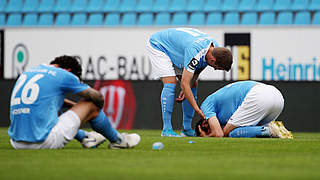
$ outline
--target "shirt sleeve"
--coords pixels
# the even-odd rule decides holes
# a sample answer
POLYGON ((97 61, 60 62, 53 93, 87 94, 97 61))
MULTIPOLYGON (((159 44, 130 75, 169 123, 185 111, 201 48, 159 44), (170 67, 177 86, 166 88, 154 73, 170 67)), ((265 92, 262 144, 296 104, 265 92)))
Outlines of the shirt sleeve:
POLYGON ((184 68, 189 71, 189 72, 194 73, 197 67, 197 65, 198 67, 200 63, 200 59, 202 54, 201 50, 199 53, 196 48, 190 47, 188 49, 187 47, 185 51, 184 62, 184 68))
POLYGON ((70 93, 76 94, 89 88, 90 88, 90 86, 84 83, 80 82, 79 78, 73 74, 69 72, 66 72, 65 74, 65 78, 63 80, 62 88, 67 92, 72 92, 70 93))
POLYGON ((206 118, 207 119, 208 119, 217 115, 216 112, 216 106, 214 102, 215 102, 214 99, 215 98, 213 98, 209 96, 210 97, 207 97, 204 101, 201 106, 201 109, 204 114, 206 118))

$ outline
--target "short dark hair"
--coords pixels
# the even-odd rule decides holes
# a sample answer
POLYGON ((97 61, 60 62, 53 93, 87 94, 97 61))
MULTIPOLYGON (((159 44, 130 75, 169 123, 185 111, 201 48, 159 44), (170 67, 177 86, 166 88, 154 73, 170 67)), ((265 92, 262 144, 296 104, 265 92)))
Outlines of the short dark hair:
POLYGON ((200 124, 200 128, 207 133, 208 133, 209 128, 208 130, 208 128, 203 126, 203 122, 206 121, 205 119, 201 119, 196 123, 195 128, 195 132, 196 136, 200 136, 200 132, 198 127, 200 124))
POLYGON ((212 54, 216 59, 216 65, 217 65, 222 68, 226 71, 229 71, 231 68, 233 61, 233 57, 232 53, 229 49, 222 47, 215 47, 212 52, 212 54))
POLYGON ((72 56, 64 55, 62 56, 56 57, 52 62, 51 60, 50 64, 57 64, 60 68, 67 69, 71 69, 71 73, 75 74, 80 80, 82 72, 82 68, 78 59, 76 56, 72 56))

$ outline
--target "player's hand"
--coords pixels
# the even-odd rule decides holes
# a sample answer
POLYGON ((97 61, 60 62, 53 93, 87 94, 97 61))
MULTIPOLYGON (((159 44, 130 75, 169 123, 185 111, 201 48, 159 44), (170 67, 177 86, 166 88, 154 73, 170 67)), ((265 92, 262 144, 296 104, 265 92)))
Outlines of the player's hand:
POLYGON ((180 93, 178 97, 176 98, 175 99, 175 100, 177 103, 181 103, 185 98, 183 91, 180 91, 180 93))
POLYGON ((206 137, 208 135, 205 133, 206 132, 202 130, 200 125, 198 125, 199 133, 200 133, 199 136, 202 137, 206 137))
POLYGON ((196 110, 196 111, 202 119, 206 119, 204 114, 201 109, 200 109, 196 110))

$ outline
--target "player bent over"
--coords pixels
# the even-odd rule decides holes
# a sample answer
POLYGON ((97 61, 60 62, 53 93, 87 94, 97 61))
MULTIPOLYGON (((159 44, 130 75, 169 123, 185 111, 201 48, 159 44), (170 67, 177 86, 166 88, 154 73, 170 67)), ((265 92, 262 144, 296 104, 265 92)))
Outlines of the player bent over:
POLYGON ((191 126, 193 116, 195 110, 201 117, 205 118, 203 113, 196 103, 197 95, 197 82, 199 75, 207 66, 211 66, 216 70, 222 70, 229 71, 233 62, 231 51, 226 48, 219 47, 213 38, 210 37, 206 34, 196 29, 195 28, 180 28, 170 28, 155 33, 151 36, 147 45, 147 53, 152 65, 153 74, 156 79, 160 78, 163 83, 163 88, 161 94, 161 105, 163 125, 163 130, 160 136, 181 137, 172 130, 171 119, 173 108, 177 78, 179 79, 182 91, 176 100, 182 102, 183 118, 183 129, 180 134, 184 136, 195 136, 195 133, 191 126))
POLYGON ((110 141, 109 148, 130 148, 136 146, 140 140, 139 134, 120 134, 114 129, 101 109, 104 104, 104 99, 100 92, 80 82, 80 78, 82 70, 81 66, 75 57, 69 56, 62 56, 56 58, 48 65, 43 64, 29 69, 20 75, 12 91, 10 106, 10 117, 11 123, 8 132, 11 144, 15 149, 53 149, 62 148, 71 140, 75 137, 82 142, 84 147, 94 147, 105 141, 105 137, 110 141), (67 111, 59 116, 57 115, 64 103, 71 105, 65 98, 65 93, 74 93, 84 98, 74 105, 67 111), (79 129, 80 125, 88 121, 96 132, 92 132, 88 133, 79 129))
POLYGON ((284 100, 280 91, 273 86, 253 81, 240 81, 228 85, 220 89, 206 98, 202 104, 201 108, 207 118, 199 121, 196 126, 196 135, 203 137, 263 137, 286 138, 293 138, 292 133, 286 129, 281 121, 275 121, 282 111, 284 106, 284 100))

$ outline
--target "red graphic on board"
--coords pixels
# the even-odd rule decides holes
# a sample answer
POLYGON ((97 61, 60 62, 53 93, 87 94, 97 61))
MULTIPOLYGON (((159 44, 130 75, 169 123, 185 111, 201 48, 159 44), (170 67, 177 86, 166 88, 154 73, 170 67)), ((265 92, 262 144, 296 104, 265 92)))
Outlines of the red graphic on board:
POLYGON ((136 108, 136 102, 135 97, 132 86, 130 81, 122 80, 97 80, 95 83, 94 88, 100 91, 103 95, 105 99, 105 104, 103 110, 109 119, 115 129, 125 129, 127 130, 132 128, 135 116, 136 108))

